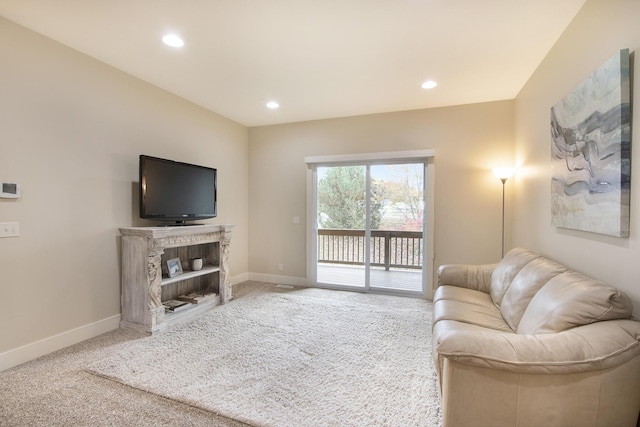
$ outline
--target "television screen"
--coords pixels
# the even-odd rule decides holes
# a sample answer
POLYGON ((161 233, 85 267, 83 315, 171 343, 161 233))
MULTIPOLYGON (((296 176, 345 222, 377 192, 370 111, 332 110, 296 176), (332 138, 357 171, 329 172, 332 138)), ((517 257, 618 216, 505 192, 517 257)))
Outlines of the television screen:
POLYGON ((143 155, 140 155, 139 169, 140 187, 140 218, 180 222, 217 217, 217 169, 143 155))

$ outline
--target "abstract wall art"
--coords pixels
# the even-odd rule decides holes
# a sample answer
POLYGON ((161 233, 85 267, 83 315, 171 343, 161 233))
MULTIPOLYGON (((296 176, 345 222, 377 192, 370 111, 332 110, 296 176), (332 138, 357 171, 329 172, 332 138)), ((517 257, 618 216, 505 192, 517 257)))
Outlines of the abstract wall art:
POLYGON ((631 162, 631 118, 629 64, 629 49, 622 49, 614 56, 551 108, 551 208, 552 226, 621 237, 629 237, 629 205, 631 162))

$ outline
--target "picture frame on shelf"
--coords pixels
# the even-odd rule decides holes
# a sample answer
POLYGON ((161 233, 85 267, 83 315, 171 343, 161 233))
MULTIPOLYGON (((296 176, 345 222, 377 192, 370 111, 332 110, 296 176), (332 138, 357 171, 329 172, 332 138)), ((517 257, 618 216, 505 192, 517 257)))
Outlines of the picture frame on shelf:
POLYGON ((183 272, 181 261, 179 257, 178 258, 174 258, 167 260, 167 264, 168 272, 169 277, 172 278, 182 274, 183 272))

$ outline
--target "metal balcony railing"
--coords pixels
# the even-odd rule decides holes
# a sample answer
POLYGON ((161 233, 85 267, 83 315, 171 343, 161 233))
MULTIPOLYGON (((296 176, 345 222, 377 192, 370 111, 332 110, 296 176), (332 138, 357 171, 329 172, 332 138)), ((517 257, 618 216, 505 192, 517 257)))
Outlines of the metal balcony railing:
MULTIPOLYGON (((423 256, 422 245, 422 232, 416 231, 405 231, 371 230, 370 256, 369 261, 371 266, 383 266, 387 272, 390 268, 421 269, 423 256)), ((356 265, 365 265, 365 230, 318 229, 318 262, 325 263, 356 265)))

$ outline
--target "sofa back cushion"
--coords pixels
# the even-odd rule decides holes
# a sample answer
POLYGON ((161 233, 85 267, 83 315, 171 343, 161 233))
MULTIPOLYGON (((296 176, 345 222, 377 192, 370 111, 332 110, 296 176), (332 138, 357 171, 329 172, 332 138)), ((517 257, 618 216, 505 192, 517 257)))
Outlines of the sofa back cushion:
POLYGON ((522 248, 515 248, 508 252, 500 262, 496 266, 491 277, 491 283, 490 294, 493 301, 496 306, 500 307, 503 298, 514 278, 520 271, 523 267, 533 260, 540 256, 522 248))
POLYGON ((525 311, 517 328, 518 334, 536 334, 560 332, 575 327, 605 320, 624 319, 631 317, 633 307, 630 298, 622 292, 611 286, 573 271, 567 271, 552 278, 535 294, 525 311))
POLYGON ((519 324, 524 313, 535 294, 552 278, 568 270, 567 268, 555 262, 543 257, 539 257, 530 262, 520 270, 505 293, 500 306, 500 310, 504 319, 511 328, 517 332, 519 324))

